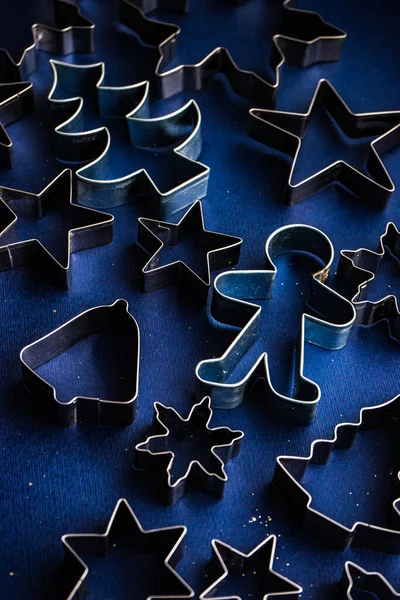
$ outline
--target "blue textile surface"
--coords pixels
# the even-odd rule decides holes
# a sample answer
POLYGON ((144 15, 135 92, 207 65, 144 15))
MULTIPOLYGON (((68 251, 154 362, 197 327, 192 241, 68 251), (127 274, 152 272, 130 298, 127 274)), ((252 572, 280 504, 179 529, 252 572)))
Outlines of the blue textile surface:
MULTIPOLYGON (((221 355, 237 332, 210 319, 209 306, 200 309, 183 300, 173 286, 146 295, 140 291, 140 275, 147 256, 136 244, 137 218, 148 214, 134 202, 110 211, 115 217, 114 243, 72 256, 72 285, 68 292, 60 291, 28 268, 0 273, 1 376, 0 381, 2 467, 0 471, 0 597, 9 600, 48 598, 49 584, 62 560, 61 536, 66 533, 103 532, 117 500, 126 497, 145 529, 182 524, 188 526, 183 557, 176 569, 199 595, 210 583, 206 568, 211 555, 211 540, 215 537, 247 553, 272 532, 278 536, 274 569, 302 586, 304 600, 331 600, 347 559, 370 571, 380 571, 400 591, 399 557, 355 548, 340 553, 304 532, 292 519, 289 508, 269 486, 278 454, 307 454, 312 440, 331 437, 336 423, 357 420, 361 408, 382 403, 399 394, 398 343, 389 338, 387 323, 353 329, 346 347, 334 353, 306 344, 304 374, 319 383, 323 394, 313 423, 305 428, 282 422, 270 414, 257 388, 239 408, 231 411, 215 410, 211 424, 245 431, 241 454, 227 466, 228 481, 222 501, 193 489, 173 507, 162 506, 152 477, 132 471, 134 445, 145 438, 153 417, 153 402, 159 401, 187 415, 193 403, 195 366, 200 360, 221 355), (19 352, 23 347, 90 307, 109 303, 124 297, 140 327, 141 344, 138 416, 132 427, 111 428, 80 424, 64 430, 54 425, 20 389, 19 352)), ((397 188, 384 212, 334 186, 291 208, 284 204, 283 195, 291 161, 247 137, 248 111, 254 104, 234 95, 222 77, 217 77, 201 91, 152 102, 152 116, 167 114, 194 97, 202 113, 203 149, 199 160, 211 167, 208 196, 202 201, 206 228, 243 237, 239 268, 263 269, 265 240, 275 228, 294 222, 317 226, 331 238, 338 259, 340 249, 375 248, 389 220, 399 224, 400 148, 387 152, 382 158, 397 188)), ((400 5, 394 0, 335 0, 304 0, 300 7, 316 10, 348 34, 340 62, 301 69, 285 65, 276 108, 305 112, 319 78, 328 78, 354 112, 399 110, 400 5)), ((349 526, 357 520, 383 525, 399 458, 395 427, 386 427, 360 434, 351 450, 335 452, 327 466, 309 469, 305 485, 314 495, 314 506, 349 526)), ((278 0, 252 0, 235 9, 224 2, 192 0, 192 11, 184 17, 159 12, 160 18, 182 25, 175 64, 195 62, 216 46, 227 45, 241 67, 266 73, 272 35, 279 29, 282 3, 278 0)), ((34 85, 35 112, 6 128, 15 146, 15 167, 0 172, 0 185, 37 192, 64 168, 55 158, 53 123, 46 98, 52 83, 48 54, 38 51, 38 69, 30 78, 34 85)), ((126 85, 147 79, 153 71, 158 55, 118 23, 117 1, 81 0, 81 11, 95 22, 95 54, 56 57, 77 64, 106 62, 105 85, 126 85)), ((260 337, 269 353, 272 378, 279 390, 286 391, 292 376, 293 346, 310 272, 284 256, 276 261, 279 272, 273 299, 264 303, 260 337)), ((76 394, 94 396, 105 389, 112 395, 109 371, 117 366, 106 349, 87 341, 42 367, 40 372, 66 400, 76 394)), ((123 598, 147 597, 148 568, 141 559, 135 572, 132 554, 115 551, 108 558, 89 561, 90 599, 123 598)), ((344 139, 324 115, 312 122, 299 159, 295 180, 305 178, 339 157, 363 168, 369 145, 344 139)), ((46 20, 51 0, 9 2, 1 1, 0 42, 16 59, 31 41, 29 24, 46 20)), ((112 166, 119 175, 145 166, 166 189, 172 178, 165 157, 129 148, 123 123, 104 119, 112 134, 112 166)), ((399 291, 399 264, 388 256, 371 291, 371 300, 399 291)), ((48 240, 61 247, 67 234, 58 225, 47 230, 48 240)), ((260 343, 252 349, 254 359, 260 350, 260 343)), ((266 593, 259 587, 247 593, 266 593)))

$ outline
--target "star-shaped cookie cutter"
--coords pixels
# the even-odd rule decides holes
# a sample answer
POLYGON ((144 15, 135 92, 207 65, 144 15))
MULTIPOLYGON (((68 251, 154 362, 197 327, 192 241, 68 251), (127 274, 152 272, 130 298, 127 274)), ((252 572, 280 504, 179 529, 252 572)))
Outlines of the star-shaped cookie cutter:
MULTIPOLYGON (((88 579, 89 569, 80 555, 101 558, 105 556, 111 551, 114 541, 118 541, 118 535, 125 537, 131 535, 134 542, 139 544, 138 551, 144 553, 154 552, 162 556, 162 569, 154 575, 155 588, 157 592, 148 596, 147 600, 159 598, 172 599, 188 599, 194 597, 194 591, 183 579, 174 568, 182 554, 182 543, 187 531, 186 526, 176 526, 146 530, 142 526, 126 500, 122 498, 117 502, 105 532, 101 534, 67 534, 62 537, 65 559, 63 589, 68 586, 71 590, 65 600, 83 600, 89 593, 88 579)), ((134 565, 132 565, 132 577, 136 575, 134 565)))
POLYGON ((395 600, 400 598, 400 594, 393 587, 386 578, 377 572, 369 572, 365 570, 358 565, 350 561, 346 561, 342 581, 342 587, 344 588, 347 600, 357 600, 359 596, 358 592, 362 592, 380 600, 395 600))
POLYGON ((292 205, 302 201, 333 183, 339 183, 355 195, 364 199, 373 206, 381 209, 385 208, 395 188, 393 183, 380 157, 380 153, 387 151, 400 143, 400 111, 375 112, 371 113, 353 113, 329 81, 320 79, 306 114, 263 109, 250 109, 251 117, 249 135, 256 140, 290 156, 293 160, 289 175, 285 196, 287 204, 292 205), (323 106, 337 124, 348 137, 353 138, 378 135, 370 144, 370 152, 367 163, 368 174, 364 173, 342 160, 338 160, 311 176, 297 183, 293 183, 295 167, 304 137, 313 112, 316 106, 323 106))
POLYGON ((235 431, 227 427, 210 428, 209 424, 212 417, 210 398, 205 397, 200 403, 194 405, 186 419, 181 416, 177 411, 158 402, 154 402, 154 418, 153 425, 154 435, 148 437, 146 441, 136 445, 134 465, 136 469, 148 471, 163 478, 164 499, 167 504, 173 505, 184 496, 189 486, 194 485, 204 491, 218 498, 222 498, 227 478, 224 464, 238 455, 244 434, 242 431, 235 431), (184 474, 173 482, 172 471, 175 455, 169 446, 170 435, 175 435, 179 441, 195 437, 200 434, 202 436, 206 435, 208 440, 204 440, 204 446, 209 452, 209 464, 205 465, 197 459, 190 461, 184 474))
POLYGON ((118 87, 102 86, 106 68, 103 62, 88 65, 72 65, 51 59, 54 78, 53 85, 48 97, 56 116, 57 156, 64 161, 88 163, 76 170, 78 199, 86 205, 96 208, 115 207, 143 196, 160 218, 166 218, 206 195, 210 168, 196 160, 201 151, 201 114, 197 104, 193 100, 174 112, 158 118, 149 118, 149 83, 145 81, 128 86, 118 87), (161 191, 146 170, 140 169, 118 179, 106 179, 109 170, 108 159, 111 137, 106 126, 85 131, 83 121, 83 99, 78 93, 82 91, 82 87, 97 95, 100 115, 104 117, 122 117, 126 119, 131 145, 147 148, 167 148, 173 145, 173 157, 179 164, 184 181, 167 191, 161 191), (57 98, 58 88, 71 94, 68 98, 57 98))
POLYGON ((11 140, 6 131, 5 127, 10 124, 33 112, 34 108, 32 83, 28 81, 26 82, 0 83, 0 167, 12 168, 13 164, 13 145, 11 140))
POLYGON ((361 410, 358 422, 354 423, 341 423, 335 427, 334 436, 331 440, 321 439, 313 441, 308 457, 290 456, 278 456, 272 483, 290 502, 293 513, 305 529, 316 536, 335 549, 343 551, 351 545, 369 548, 377 551, 400 554, 400 471, 395 478, 394 491, 392 496, 396 499, 390 503, 388 514, 388 528, 363 522, 356 522, 351 528, 347 527, 317 510, 312 507, 312 496, 306 490, 301 483, 309 465, 323 465, 327 463, 334 449, 347 449, 351 447, 359 431, 372 429, 377 427, 387 419, 400 419, 400 395, 395 398, 376 407, 366 407, 361 410))
POLYGON ((201 201, 196 201, 176 224, 145 218, 138 218, 138 244, 152 256, 142 269, 144 291, 149 292, 178 282, 182 290, 201 303, 206 302, 211 279, 211 271, 225 268, 236 264, 239 258, 242 239, 238 237, 210 231, 205 229, 201 201), (206 254, 207 275, 203 278, 187 264, 179 259, 162 265, 163 246, 175 246, 188 236, 198 239, 200 245, 206 254))
POLYGON ((64 55, 72 53, 94 53, 94 31, 95 27, 92 21, 82 15, 79 6, 79 0, 54 0, 54 11, 55 27, 38 23, 31 26, 33 42, 23 52, 20 58, 16 62, 6 49, 0 47, 0 80, 6 82, 14 82, 26 79, 36 70, 36 51, 38 50, 59 55, 64 55))
POLYGON ((61 426, 67 427, 78 422, 87 422, 103 425, 130 425, 135 419, 139 380, 140 336, 138 324, 128 310, 128 304, 126 300, 119 299, 110 305, 98 306, 85 311, 38 340, 24 347, 20 353, 20 359, 22 371, 22 382, 27 391, 40 402, 51 419, 61 426), (127 356, 135 355, 131 362, 137 361, 128 372, 131 381, 130 396, 121 400, 113 400, 83 396, 74 397, 67 402, 58 400, 56 388, 40 376, 35 370, 88 337, 106 331, 120 331, 118 341, 126 351, 127 356))
POLYGON ((178 26, 148 18, 147 14, 159 8, 176 12, 187 12, 189 8, 189 0, 183 0, 179 3, 168 0, 120 0, 120 22, 135 32, 144 43, 158 48, 159 58, 155 72, 159 95, 163 98, 167 98, 178 93, 202 89, 214 76, 220 73, 224 74, 235 93, 259 103, 274 103, 280 80, 280 72, 285 62, 305 67, 320 62, 338 61, 346 34, 341 30, 329 24, 316 12, 296 9, 296 0, 282 0, 284 19, 281 33, 273 36, 270 63, 275 75, 275 81, 270 83, 254 72, 240 69, 226 48, 219 47, 214 50, 200 62, 194 65, 184 64, 162 73, 163 68, 171 61, 175 54, 180 31, 178 26))
POLYGON ((212 545, 217 563, 222 570, 221 576, 199 595, 200 600, 226 600, 234 599, 241 600, 240 596, 232 594, 217 594, 218 588, 231 573, 245 577, 264 576, 266 589, 262 596, 263 600, 298 598, 303 591, 302 587, 273 570, 273 566, 276 546, 276 535, 270 535, 248 554, 244 554, 231 546, 216 539, 212 539, 212 545))
POLYGON ((382 320, 388 320, 391 337, 400 342, 400 313, 396 295, 390 294, 377 301, 368 301, 369 286, 377 275, 380 263, 384 256, 387 247, 396 260, 400 260, 400 233, 395 224, 391 222, 387 225, 385 233, 380 238, 379 248, 377 252, 364 248, 360 248, 356 250, 342 250, 340 254, 340 261, 338 266, 337 279, 341 286, 345 288, 348 293, 346 294, 354 304, 356 312, 356 324, 371 325, 382 320))
POLYGON ((228 271, 217 276, 214 282, 214 290, 211 307, 211 315, 219 322, 239 327, 240 332, 221 357, 201 361, 196 368, 198 394, 211 396, 213 408, 234 408, 242 403, 247 392, 257 378, 264 378, 266 385, 266 397, 271 411, 281 417, 304 425, 312 421, 321 395, 319 385, 303 375, 304 343, 308 342, 331 350, 343 348, 355 319, 355 311, 351 302, 326 285, 334 254, 333 247, 329 239, 322 231, 308 225, 296 224, 282 227, 271 234, 265 245, 266 269, 257 271, 228 271), (273 261, 278 255, 296 251, 307 252, 321 259, 324 266, 312 275, 307 306, 310 310, 302 314, 298 358, 298 379, 292 398, 279 393, 274 389, 270 378, 267 353, 262 353, 242 380, 236 383, 225 383, 226 379, 257 337, 258 326, 262 309, 259 305, 249 302, 248 299, 267 299, 271 297, 277 269, 273 261))
POLYGON ((109 214, 77 205, 72 202, 72 171, 66 168, 38 194, 4 187, 0 187, 0 271, 10 270, 33 263, 40 271, 53 280, 56 285, 69 289, 71 281, 70 257, 72 253, 110 243, 113 238, 113 227, 114 217, 109 214), (18 239, 18 213, 38 219, 42 218, 51 210, 54 203, 64 203, 69 205, 72 226, 68 233, 67 246, 67 256, 65 262, 55 257, 39 239, 18 239))

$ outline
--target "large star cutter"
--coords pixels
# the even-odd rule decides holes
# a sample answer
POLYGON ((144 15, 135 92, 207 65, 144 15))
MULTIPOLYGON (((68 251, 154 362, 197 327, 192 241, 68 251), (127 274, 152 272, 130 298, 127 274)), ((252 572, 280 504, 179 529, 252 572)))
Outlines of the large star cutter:
POLYGON ((98 306, 85 311, 41 338, 23 348, 20 353, 20 360, 22 371, 22 382, 27 391, 42 405, 44 410, 53 421, 60 426, 67 427, 78 422, 87 422, 102 425, 115 425, 124 426, 129 425, 135 420, 139 381, 140 335, 138 324, 128 310, 128 301, 120 299, 110 305, 98 306), (128 373, 130 394, 125 398, 116 400, 78 396, 73 397, 67 402, 63 402, 58 399, 56 387, 49 383, 36 372, 37 368, 89 337, 107 331, 119 332, 118 341, 127 356, 133 359, 128 373))
POLYGON ((113 238, 113 228, 114 216, 72 203, 72 173, 68 168, 62 172, 38 194, 4 187, 0 187, 0 271, 11 270, 28 264, 32 264, 58 285, 68 290, 71 282, 70 257, 72 253, 110 243, 113 238), (42 218, 48 213, 56 202, 68 203, 70 207, 71 221, 72 226, 68 233, 67 244, 67 256, 65 262, 57 259, 39 239, 29 239, 17 240, 18 212, 38 219, 42 218))
POLYGON ((211 541, 217 563, 222 570, 221 576, 208 587, 205 591, 200 594, 200 600, 207 600, 212 598, 216 600, 227 600, 233 598, 241 600, 239 596, 233 594, 229 595, 218 595, 218 587, 228 578, 230 573, 243 576, 255 575, 259 577, 263 575, 265 579, 265 590, 258 600, 278 599, 287 600, 298 598, 303 591, 301 587, 292 581, 274 571, 273 567, 276 544, 276 535, 270 535, 248 554, 244 554, 231 546, 215 539, 211 541))
POLYGON ((238 455, 244 434, 242 431, 234 431, 227 427, 210 428, 209 424, 212 417, 212 412, 209 398, 205 398, 193 406, 187 418, 183 418, 177 411, 158 402, 154 403, 154 413, 153 428, 155 435, 148 437, 146 441, 135 446, 135 468, 152 472, 164 479, 163 485, 165 492, 164 500, 168 504, 173 505, 184 496, 190 486, 194 486, 218 498, 222 498, 228 478, 225 471, 225 463, 234 458, 238 455), (198 460, 190 460, 185 473, 174 482, 172 478, 172 471, 175 454, 169 447, 169 436, 174 435, 180 440, 196 436, 200 433, 208 438, 203 442, 209 451, 209 462, 206 466, 198 460))
POLYGON ((211 279, 211 271, 221 269, 236 264, 239 258, 242 239, 238 237, 210 231, 205 229, 201 202, 197 201, 189 209, 177 224, 143 218, 138 218, 138 244, 152 256, 142 269, 144 291, 148 292, 178 282, 182 290, 201 303, 206 302, 211 279), (206 254, 207 273, 204 279, 189 266, 181 260, 175 261, 162 265, 161 260, 164 246, 177 246, 187 235, 198 239, 206 254))
POLYGON ((400 111, 395 111, 368 113, 353 113, 334 88, 327 80, 321 79, 317 85, 307 113, 286 112, 264 109, 250 109, 251 118, 249 135, 256 140, 290 156, 293 160, 289 175, 285 196, 287 204, 291 205, 302 201, 333 183, 339 183, 355 195, 364 199, 373 206, 381 209, 385 208, 395 187, 379 155, 400 143, 400 111), (370 150, 366 166, 368 173, 364 173, 342 160, 338 160, 311 176, 297 183, 293 183, 295 167, 307 127, 312 117, 313 108, 322 105, 348 138, 358 138, 368 136, 378 136, 369 144, 370 150))
POLYGON ((397 298, 392 293, 375 302, 367 300, 370 285, 377 275, 381 261, 385 255, 387 247, 396 260, 400 260, 400 233, 394 223, 388 223, 385 232, 380 238, 379 248, 377 252, 363 248, 355 250, 341 250, 337 279, 347 292, 346 296, 350 298, 356 309, 356 324, 371 325, 382 320, 388 320, 391 337, 400 342, 400 313, 397 298))
POLYGON ((23 52, 20 58, 16 61, 11 57, 7 50, 0 48, 0 79, 4 82, 15 82, 29 77, 36 69, 36 50, 52 53, 58 55, 64 55, 72 53, 92 53, 94 49, 94 24, 87 18, 82 15, 79 6, 79 0, 54 0, 54 15, 55 27, 38 23, 31 26, 33 42, 23 52))
POLYGON ((211 395, 213 408, 234 408, 242 403, 248 390, 257 378, 264 378, 266 385, 266 397, 271 411, 281 417, 300 424, 307 424, 312 421, 320 398, 320 389, 318 385, 303 375, 304 343, 308 342, 329 349, 340 349, 345 345, 355 318, 355 311, 351 302, 325 285, 334 256, 333 247, 328 237, 318 229, 305 225, 288 225, 273 232, 266 242, 266 269, 258 271, 231 271, 218 275, 214 282, 214 290, 211 307, 211 314, 217 321, 241 328, 240 332, 221 357, 201 361, 195 369, 199 396, 211 395), (292 397, 282 395, 273 388, 269 373, 267 352, 261 355, 243 379, 236 383, 225 383, 226 379, 256 338, 262 307, 246 300, 251 299, 268 299, 272 295, 276 269, 273 260, 281 254, 294 251, 309 252, 322 260, 324 266, 311 277, 310 290, 307 306, 310 310, 302 315, 299 342, 297 380, 292 397))
POLYGON ((365 593, 367 598, 369 596, 380 600, 395 600, 400 598, 400 594, 392 586, 387 579, 377 572, 369 572, 365 570, 351 561, 346 561, 345 567, 341 583, 346 595, 346 600, 356 600, 360 597, 359 593, 365 593))
MULTIPOLYGON (((160 555, 160 567, 154 577, 158 593, 148 596, 146 600, 159 598, 184 599, 193 597, 195 593, 192 589, 174 569, 182 555, 182 543, 187 531, 186 526, 176 526, 147 530, 143 529, 135 514, 125 499, 120 499, 116 505, 104 534, 67 534, 62 537, 65 556, 65 563, 63 587, 69 584, 71 590, 65 600, 83 600, 89 593, 88 579, 89 569, 80 556, 104 557, 111 551, 114 540, 118 541, 118 536, 132 536, 133 543, 138 543, 140 549, 145 553, 153 552, 160 555)), ((133 565, 132 572, 132 578, 137 575, 133 565)))
POLYGON ((356 435, 360 431, 376 428, 387 419, 400 419, 400 395, 393 399, 376 407, 365 407, 360 412, 360 417, 358 423, 343 423, 335 426, 334 437, 330 440, 322 439, 314 441, 311 446, 310 453, 307 457, 289 456, 278 456, 272 484, 290 500, 292 512, 306 530, 318 537, 323 541, 337 550, 343 551, 351 545, 365 547, 381 552, 400 554, 400 471, 396 475, 392 497, 394 501, 389 503, 387 521, 389 527, 383 527, 363 522, 356 522, 350 529, 312 507, 312 497, 301 484, 308 466, 312 464, 325 465, 335 449, 347 449, 353 445, 356 435))
POLYGON ((78 199, 86 205, 96 208, 115 207, 139 197, 144 197, 157 217, 166 218, 206 195, 210 168, 196 160, 201 152, 201 115, 197 104, 192 100, 176 111, 158 118, 149 118, 149 82, 144 82, 122 87, 111 87, 101 85, 105 75, 105 63, 86 65, 72 65, 51 59, 54 78, 53 85, 48 97, 56 118, 57 155, 63 162, 88 163, 76 170, 78 199), (120 117, 126 119, 131 145, 150 149, 174 147, 172 153, 181 181, 171 190, 161 191, 146 170, 140 169, 118 179, 106 179, 109 171, 108 159, 111 137, 106 126, 85 131, 83 120, 83 107, 82 88, 97 96, 100 115, 104 117, 120 117), (58 87, 71 96, 67 98, 57 98, 58 87))
POLYGON ((169 9, 173 12, 187 12, 189 8, 189 0, 182 0, 178 3, 172 0, 120 0, 120 19, 122 24, 133 30, 144 43, 158 47, 159 57, 155 72, 159 95, 164 99, 181 92, 187 92, 201 89, 218 73, 224 74, 234 92, 258 103, 274 103, 280 80, 280 71, 286 61, 297 66, 306 67, 319 62, 337 61, 340 56, 343 42, 347 35, 343 31, 327 23, 318 13, 296 9, 297 0, 283 0, 283 20, 282 33, 273 36, 270 63, 275 75, 275 80, 272 84, 253 72, 244 70, 239 68, 226 48, 217 48, 196 65, 185 64, 164 72, 162 71, 175 55, 180 31, 178 26, 150 19, 145 15, 158 8, 169 9))

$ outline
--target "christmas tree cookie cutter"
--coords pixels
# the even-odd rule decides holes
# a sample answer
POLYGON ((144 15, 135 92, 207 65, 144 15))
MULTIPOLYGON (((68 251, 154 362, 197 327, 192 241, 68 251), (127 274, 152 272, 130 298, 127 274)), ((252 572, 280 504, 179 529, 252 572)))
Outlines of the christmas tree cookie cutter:
POLYGON ((76 170, 78 200, 87 206, 99 209, 118 206, 143 196, 158 218, 166 218, 206 195, 210 168, 197 160, 202 149, 201 126, 201 115, 198 105, 192 99, 177 110, 161 117, 149 118, 149 81, 144 81, 133 85, 118 87, 104 86, 105 64, 101 62, 87 65, 76 65, 50 60, 54 79, 48 98, 56 120, 57 155, 60 160, 84 164, 76 170), (161 190, 143 167, 119 178, 108 178, 111 135, 106 125, 86 130, 84 122, 84 101, 81 90, 97 98, 100 117, 120 117, 126 120, 131 145, 148 149, 170 150, 176 173, 176 181, 171 189, 161 190), (62 97, 57 93, 62 89, 62 97))
POLYGON ((312 497, 306 490, 301 483, 309 465, 325 465, 335 449, 347 449, 351 447, 359 431, 376 428, 387 419, 400 419, 400 395, 395 398, 375 407, 367 407, 362 409, 358 423, 342 423, 335 427, 334 437, 330 440, 322 439, 313 441, 308 457, 288 456, 278 456, 272 483, 290 502, 292 512, 306 530, 317 536, 335 549, 343 551, 351 545, 364 547, 383 552, 400 554, 400 471, 396 474, 393 493, 394 501, 389 503, 387 520, 388 526, 384 527, 362 522, 357 522, 349 528, 312 507, 312 497))

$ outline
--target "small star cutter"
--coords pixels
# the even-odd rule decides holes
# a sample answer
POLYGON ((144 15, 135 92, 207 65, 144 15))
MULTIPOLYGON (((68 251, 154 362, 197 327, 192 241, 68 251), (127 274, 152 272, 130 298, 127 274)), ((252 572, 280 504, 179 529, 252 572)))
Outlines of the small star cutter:
POLYGON ((239 452, 244 433, 240 430, 235 431, 227 427, 210 428, 209 424, 213 413, 211 408, 210 399, 206 397, 192 407, 187 418, 183 418, 174 408, 166 406, 158 402, 154 402, 154 416, 153 425, 154 435, 148 437, 147 440, 136 445, 135 452, 134 468, 150 472, 164 479, 163 486, 163 498, 167 504, 172 505, 179 501, 186 493, 189 487, 194 486, 218 498, 222 498, 228 478, 225 471, 225 463, 237 456, 239 452), (195 436, 194 430, 206 433, 209 440, 206 444, 210 454, 209 464, 205 465, 198 460, 190 460, 185 473, 174 482, 172 478, 172 469, 175 455, 168 445, 170 435, 175 435, 180 440, 195 436), (151 449, 156 444, 156 450, 151 449))
POLYGON ((55 27, 38 23, 31 26, 33 42, 23 52, 20 58, 16 62, 5 48, 0 48, 0 80, 7 82, 15 82, 27 79, 36 69, 36 51, 38 50, 59 55, 64 55, 74 53, 94 53, 94 33, 95 25, 81 13, 79 6, 80 0, 54 0, 54 11, 55 27))
POLYGON ((210 168, 197 160, 202 148, 200 110, 196 102, 191 100, 177 110, 161 117, 149 118, 149 82, 145 81, 128 86, 114 87, 102 85, 105 75, 105 64, 101 62, 88 65, 73 65, 50 59, 54 80, 48 98, 56 119, 57 157, 64 162, 87 163, 76 170, 78 199, 87 206, 100 209, 118 206, 139 197, 144 197, 157 217, 166 218, 206 195, 210 168), (168 191, 161 191, 145 169, 139 169, 125 176, 114 179, 105 179, 109 171, 108 158, 112 136, 106 126, 85 130, 83 120, 83 99, 80 95, 82 87, 94 92, 97 96, 100 115, 104 117, 121 117, 126 119, 131 145, 146 148, 167 148, 173 145, 172 155, 179 164, 184 180, 168 191), (56 97, 59 86, 64 91, 69 90, 71 95, 67 98, 56 97))
MULTIPOLYGON (((175 526, 146 530, 145 531, 125 498, 118 500, 104 534, 68 534, 61 537, 64 550, 64 576, 63 587, 69 584, 71 590, 65 600, 83 600, 89 593, 88 579, 89 569, 82 559, 80 554, 95 557, 103 557, 107 555, 112 545, 116 533, 126 534, 134 530, 133 536, 142 544, 143 552, 149 552, 153 544, 156 551, 163 555, 163 567, 169 573, 165 580, 165 586, 168 590, 169 594, 151 594, 146 600, 154 600, 158 598, 185 600, 194 597, 194 591, 183 579, 174 568, 182 554, 182 544, 187 531, 186 526, 175 526)), ((160 573, 156 580, 158 586, 166 573, 160 573)))
POLYGON ((319 385, 303 375, 304 355, 304 346, 307 342, 332 350, 338 350, 345 345, 355 319, 355 309, 350 301, 326 285, 334 255, 334 250, 330 239, 321 231, 311 226, 300 224, 294 224, 279 228, 270 235, 265 244, 266 266, 264 270, 229 271, 218 275, 215 279, 210 312, 213 318, 222 323, 240 328, 239 333, 221 357, 199 361, 195 371, 198 396, 210 395, 213 408, 233 409, 240 405, 256 380, 263 379, 266 385, 266 397, 270 411, 282 418, 298 424, 308 424, 313 420, 321 395, 319 385), (256 338, 262 307, 249 301, 260 299, 265 300, 271 298, 277 269, 273 261, 280 254, 295 251, 307 252, 322 260, 323 266, 311 276, 309 297, 301 321, 297 367, 298 379, 292 397, 281 394, 273 387, 269 373, 267 352, 263 352, 240 382, 226 383, 226 379, 256 338))
POLYGON ((195 65, 184 64, 162 73, 163 68, 171 61, 175 54, 180 32, 179 26, 148 18, 147 14, 158 8, 184 13, 189 11, 189 0, 182 0, 178 3, 172 0, 120 0, 120 20, 122 24, 132 30, 144 43, 158 48, 159 56, 155 71, 155 80, 160 98, 167 98, 179 93, 200 90, 218 73, 224 73, 234 93, 260 103, 274 104, 280 81, 280 72, 286 61, 297 66, 307 67, 320 62, 329 62, 339 60, 346 33, 327 22, 316 12, 301 10, 296 8, 296 0, 282 0, 283 20, 282 33, 273 36, 270 63, 275 75, 275 81, 270 83, 254 72, 240 69, 227 49, 223 47, 216 48, 211 53, 195 65))
POLYGON ((359 431, 372 429, 377 427, 387 419, 400 419, 400 395, 380 405, 361 409, 358 423, 341 423, 335 427, 334 436, 331 440, 323 439, 315 440, 311 445, 310 452, 307 457, 278 455, 272 485, 289 500, 292 512, 304 529, 308 531, 336 550, 343 551, 352 546, 368 548, 380 552, 400 554, 400 470, 395 478, 393 494, 394 501, 389 503, 387 520, 388 526, 383 527, 363 522, 357 522, 350 528, 345 526, 312 507, 312 497, 302 485, 303 479, 309 465, 323 465, 327 463, 334 449, 347 449, 351 447, 359 431))
POLYGON ((395 600, 400 598, 400 593, 397 592, 385 577, 378 572, 369 572, 365 570, 358 565, 350 561, 346 561, 343 576, 341 582, 346 594, 346 600, 357 600, 358 596, 357 591, 364 592, 380 600, 395 600))
POLYGON ((187 292, 200 303, 206 303, 211 279, 211 271, 225 268, 236 264, 239 259, 242 241, 240 237, 210 231, 205 229, 201 201, 196 201, 183 216, 177 224, 145 218, 138 218, 138 245, 146 251, 151 257, 142 269, 143 283, 143 291, 148 292, 153 291, 172 284, 178 283, 183 291, 187 292), (207 273, 204 279, 188 265, 181 260, 162 265, 162 255, 164 246, 176 246, 187 236, 199 239, 200 243, 206 249, 206 257, 207 273), (211 239, 214 240, 211 246, 211 239))
POLYGON ((135 420, 139 384, 140 334, 138 324, 129 311, 128 301, 119 298, 113 304, 94 307, 83 312, 41 338, 23 348, 20 353, 23 386, 34 398, 42 404, 44 410, 55 423, 63 427, 68 427, 79 422, 86 422, 101 425, 113 425, 124 426, 129 425, 135 420), (130 397, 119 400, 113 400, 83 396, 75 396, 67 402, 62 402, 58 399, 56 387, 50 384, 36 372, 37 368, 59 355, 83 340, 108 329, 114 330, 119 327, 123 327, 123 334, 119 335, 119 342, 126 350, 126 354, 135 356, 129 375, 131 380, 130 397))
POLYGON ((388 222, 385 233, 380 238, 379 248, 377 252, 364 248, 360 248, 356 250, 341 250, 337 276, 338 282, 347 289, 348 295, 355 306, 356 314, 356 324, 371 325, 382 320, 388 320, 391 337, 400 343, 400 313, 396 295, 390 294, 375 302, 367 300, 370 285, 377 275, 381 261, 385 255, 387 248, 393 257, 398 261, 400 260, 400 233, 396 226, 393 222, 388 222))
POLYGON ((38 194, 4 187, 0 187, 0 271, 9 270, 31 264, 51 279, 56 285, 65 289, 69 289, 71 282, 70 257, 72 253, 107 244, 112 242, 114 218, 112 215, 77 205, 72 202, 72 173, 70 169, 65 169, 38 194), (18 240, 17 230, 18 226, 18 212, 40 219, 46 215, 51 210, 53 202, 59 199, 70 204, 72 228, 68 231, 67 248, 68 246, 66 262, 57 259, 39 239, 18 240))
POLYGON ((212 539, 212 546, 218 566, 222 569, 222 573, 219 578, 215 581, 204 591, 199 596, 200 600, 228 600, 232 599, 239 600, 243 600, 240 596, 234 595, 220 595, 217 593, 219 585, 226 579, 230 572, 234 572, 242 576, 252 572, 263 573, 266 579, 266 585, 272 584, 270 590, 266 590, 262 597, 263 600, 272 599, 279 599, 286 600, 298 598, 303 591, 302 587, 280 574, 274 571, 273 567, 276 545, 276 535, 270 535, 257 546, 248 554, 244 554, 231 546, 216 539, 212 539), (268 554, 267 565, 263 559, 264 554, 268 554))
POLYGON ((292 205, 304 200, 333 183, 339 183, 354 195, 366 200, 371 206, 381 209, 385 209, 395 188, 393 183, 379 155, 400 144, 400 111, 375 112, 371 113, 353 113, 329 81, 321 79, 317 85, 307 113, 297 113, 255 108, 250 110, 250 123, 249 134, 253 139, 288 155, 293 159, 285 194, 286 203, 292 205), (313 110, 315 106, 323 106, 335 122, 348 137, 353 138, 376 135, 377 137, 369 145, 370 151, 367 163, 368 175, 342 160, 337 161, 298 183, 293 183, 295 167, 302 143, 312 116, 313 110))

